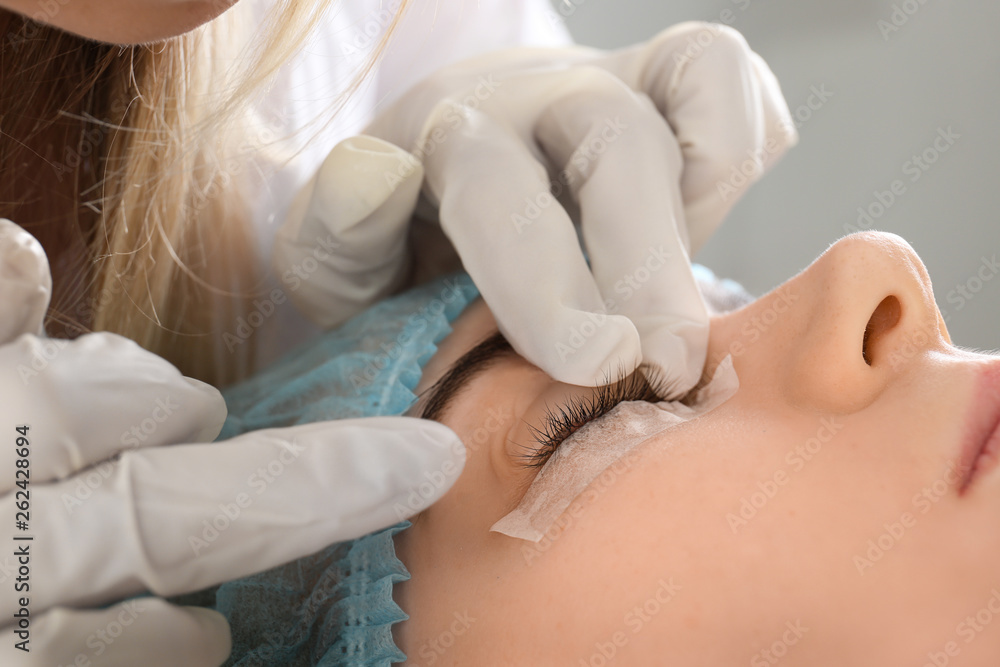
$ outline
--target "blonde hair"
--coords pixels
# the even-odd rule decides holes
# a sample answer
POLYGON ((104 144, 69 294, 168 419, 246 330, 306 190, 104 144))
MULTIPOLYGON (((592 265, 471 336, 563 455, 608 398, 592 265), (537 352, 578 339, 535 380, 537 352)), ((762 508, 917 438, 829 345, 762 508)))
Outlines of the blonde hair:
MULTIPOLYGON (((241 187, 248 150, 268 150, 251 112, 256 97, 284 62, 292 57, 327 9, 329 1, 275 0, 263 26, 248 24, 239 3, 215 20, 187 34, 152 45, 118 46, 96 43, 0 10, 2 77, 0 84, 0 217, 8 217, 35 234, 46 249, 60 245, 76 249, 56 257, 51 270, 59 279, 45 325, 51 335, 103 330, 123 334, 170 361, 185 374, 223 387, 253 371, 254 338, 225 353, 221 335, 243 315, 263 284, 249 215, 241 187), (265 38, 248 46, 244 35, 257 29, 265 38)), ((405 7, 403 1, 383 37, 342 97, 332 103, 327 123, 374 66, 405 7)))

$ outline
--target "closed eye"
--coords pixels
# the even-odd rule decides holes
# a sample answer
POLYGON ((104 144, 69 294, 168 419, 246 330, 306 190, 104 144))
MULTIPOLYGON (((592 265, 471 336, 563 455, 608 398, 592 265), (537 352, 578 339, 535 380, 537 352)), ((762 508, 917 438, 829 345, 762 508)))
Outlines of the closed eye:
POLYGON ((553 406, 546 406, 546 412, 539 425, 528 424, 528 428, 532 432, 534 443, 523 447, 526 452, 520 456, 522 466, 526 468, 539 468, 544 465, 566 439, 587 424, 605 415, 620 403, 627 401, 644 401, 654 403, 662 401, 662 394, 641 371, 636 371, 612 383, 596 388, 593 393, 574 397, 564 403, 553 406))

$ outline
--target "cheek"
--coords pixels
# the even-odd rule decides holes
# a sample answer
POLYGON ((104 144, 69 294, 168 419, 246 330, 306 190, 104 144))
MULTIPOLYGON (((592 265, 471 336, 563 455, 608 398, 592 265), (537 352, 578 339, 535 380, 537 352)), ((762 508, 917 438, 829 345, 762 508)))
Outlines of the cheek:
POLYGON ((604 522, 615 534, 606 540, 611 543, 631 542, 628 554, 615 557, 635 560, 631 566, 667 569, 699 591, 701 609, 736 619, 780 616, 795 608, 821 609, 820 599, 837 599, 837 589, 830 582, 857 578, 849 558, 859 533, 857 521, 870 497, 837 497, 845 488, 845 478, 855 462, 846 452, 835 466, 828 463, 835 448, 844 445, 843 428, 816 417, 748 409, 738 395, 708 416, 666 435, 663 440, 647 445, 626 483, 610 488, 603 504, 594 504, 594 523, 604 522), (656 554, 651 560, 639 554, 656 554))
POLYGON ((594 641, 621 633, 638 657, 650 642, 676 646, 698 646, 707 651, 720 621, 729 627, 772 613, 754 582, 774 581, 774 574, 766 569, 777 564, 762 552, 760 540, 734 536, 726 520, 726 512, 739 509, 739 481, 746 478, 749 446, 738 439, 747 422, 718 418, 724 406, 705 419, 678 428, 645 445, 597 477, 571 505, 538 543, 517 542, 520 570, 514 580, 521 591, 535 599, 544 591, 545 604, 532 605, 521 617, 523 633, 547 621, 543 618, 529 619, 536 608, 558 617, 566 631, 559 634, 567 655, 587 656, 594 651, 594 641))
MULTIPOLYGON (((921 594, 907 599, 891 587, 901 571, 911 582, 931 574, 926 568, 904 569, 905 557, 871 581, 857 571, 854 559, 885 516, 891 516, 910 495, 877 484, 882 465, 866 465, 864 455, 875 443, 858 435, 874 429, 859 420, 849 423, 748 409, 738 396, 712 413, 646 444, 634 458, 592 482, 539 543, 504 540, 518 566, 503 590, 521 600, 545 598, 518 615, 519 636, 527 637, 546 620, 533 614, 541 608, 549 618, 554 612, 571 631, 560 635, 569 655, 589 655, 595 639, 625 632, 629 651, 652 656, 665 645, 690 647, 694 655, 711 655, 719 623, 725 624, 734 642, 753 647, 790 619, 801 618, 812 630, 819 655, 844 638, 820 630, 852 625, 855 637, 880 623, 891 639, 904 622, 888 625, 877 616, 911 620, 930 630, 934 619, 907 616, 908 603, 927 602, 921 594), (657 614, 627 614, 647 603, 657 614), (632 635, 632 628, 657 630, 632 635), (675 593, 660 591, 665 581, 675 593)), ((917 549, 927 549, 924 539, 913 539, 917 549)), ((533 637, 544 646, 545 637, 533 637)))

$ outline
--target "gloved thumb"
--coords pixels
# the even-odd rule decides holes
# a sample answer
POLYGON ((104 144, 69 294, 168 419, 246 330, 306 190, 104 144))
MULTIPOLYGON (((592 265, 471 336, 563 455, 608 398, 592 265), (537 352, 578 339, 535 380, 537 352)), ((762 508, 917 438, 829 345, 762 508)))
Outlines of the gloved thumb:
POLYGON ((52 294, 52 280, 46 254, 37 239, 21 227, 8 219, 0 218, 0 303, 4 306, 3 315, 0 319, 0 344, 6 344, 24 333, 41 334, 43 321, 52 294))
POLYGON ((391 292, 405 276, 407 265, 407 236, 410 218, 417 203, 424 172, 422 165, 412 154, 388 142, 366 135, 359 135, 345 140, 334 147, 314 177, 298 194, 283 225, 277 232, 272 260, 273 267, 288 289, 291 299, 310 319, 327 328, 334 327, 391 292))

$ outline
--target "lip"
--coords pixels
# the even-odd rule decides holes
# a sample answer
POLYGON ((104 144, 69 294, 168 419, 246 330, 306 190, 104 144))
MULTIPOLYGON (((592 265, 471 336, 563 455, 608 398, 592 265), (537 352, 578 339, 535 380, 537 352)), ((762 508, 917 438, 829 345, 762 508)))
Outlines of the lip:
POLYGON ((958 463, 958 469, 962 477, 958 494, 963 495, 978 476, 1000 463, 1000 364, 995 363, 981 370, 976 379, 976 389, 972 407, 966 420, 961 453, 958 463))

